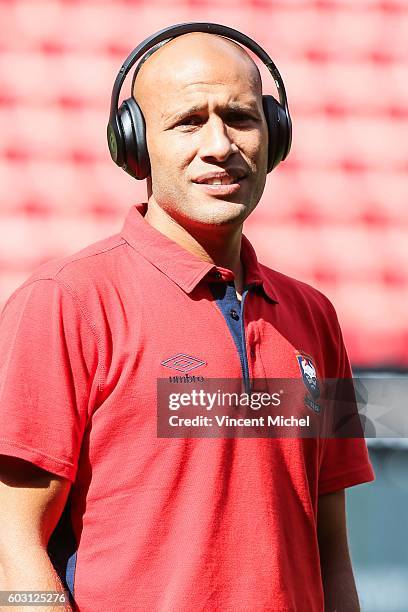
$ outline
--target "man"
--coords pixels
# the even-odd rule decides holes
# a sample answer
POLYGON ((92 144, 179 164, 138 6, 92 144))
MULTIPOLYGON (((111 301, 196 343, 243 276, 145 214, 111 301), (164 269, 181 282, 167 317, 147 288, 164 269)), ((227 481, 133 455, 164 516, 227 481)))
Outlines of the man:
POLYGON ((348 377, 350 370, 335 312, 329 301, 315 289, 258 264, 253 248, 242 234, 243 223, 261 199, 267 172, 268 142, 259 73, 248 54, 235 43, 215 35, 196 32, 177 37, 155 51, 141 67, 133 91, 145 118, 151 170, 147 205, 132 206, 121 232, 66 258, 44 264, 9 299, 1 316, 0 393, 2 416, 0 505, 2 509, 0 562, 5 589, 61 590, 56 570, 68 584, 79 610, 219 611, 357 611, 359 607, 347 545, 344 488, 374 479, 364 441, 293 438, 159 438, 156 431, 157 379, 193 369, 205 378, 259 379, 300 377, 300 362, 323 378, 348 377))

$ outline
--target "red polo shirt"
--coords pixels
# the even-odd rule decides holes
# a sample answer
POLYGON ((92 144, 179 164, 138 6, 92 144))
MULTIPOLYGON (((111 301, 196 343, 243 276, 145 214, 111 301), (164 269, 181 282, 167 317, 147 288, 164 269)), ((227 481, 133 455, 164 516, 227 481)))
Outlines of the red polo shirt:
POLYGON ((324 609, 316 529, 317 495, 374 479, 364 440, 232 438, 157 438, 156 379, 186 371, 209 378, 266 378, 299 376, 298 352, 308 354, 321 378, 350 376, 350 369, 334 308, 318 290, 259 264, 249 241, 243 237, 241 257, 246 271, 244 300, 239 304, 229 281, 234 279, 232 272, 201 261, 143 221, 144 205, 131 207, 121 232, 96 243, 75 254, 43 265, 9 297, 0 318, 0 453, 20 457, 72 481, 69 502, 50 544, 50 556, 74 595, 78 609, 84 612, 99 610, 198 611, 320 611, 324 609))

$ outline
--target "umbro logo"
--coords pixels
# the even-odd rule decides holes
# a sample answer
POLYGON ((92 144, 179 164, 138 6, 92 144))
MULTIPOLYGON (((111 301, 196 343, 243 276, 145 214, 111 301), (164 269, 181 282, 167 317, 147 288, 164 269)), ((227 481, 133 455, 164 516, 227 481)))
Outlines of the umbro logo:
POLYGON ((161 366, 162 365, 171 369, 186 373, 196 368, 206 365, 206 362, 200 359, 182 353, 178 353, 178 354, 167 359, 161 362, 161 366))

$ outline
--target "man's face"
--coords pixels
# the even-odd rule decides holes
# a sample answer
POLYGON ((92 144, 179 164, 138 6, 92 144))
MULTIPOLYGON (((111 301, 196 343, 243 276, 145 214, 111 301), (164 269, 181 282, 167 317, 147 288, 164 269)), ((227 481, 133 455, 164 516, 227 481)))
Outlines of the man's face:
POLYGON ((141 70, 136 81, 136 96, 146 120, 147 140, 150 160, 153 197, 159 206, 184 227, 210 225, 241 224, 256 206, 263 192, 267 172, 268 134, 262 107, 261 87, 256 69, 242 51, 223 39, 206 34, 189 34, 172 41, 151 56, 141 70))

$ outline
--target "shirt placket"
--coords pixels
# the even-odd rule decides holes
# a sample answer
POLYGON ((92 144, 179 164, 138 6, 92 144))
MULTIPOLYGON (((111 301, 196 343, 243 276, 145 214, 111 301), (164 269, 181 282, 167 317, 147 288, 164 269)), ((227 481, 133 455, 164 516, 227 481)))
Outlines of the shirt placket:
POLYGON ((212 291, 215 296, 217 304, 223 315, 232 336, 240 358, 242 377, 246 392, 250 392, 251 388, 250 369, 247 351, 245 316, 245 306, 249 296, 250 291, 250 287, 245 287, 243 292, 241 301, 237 298, 235 286, 233 282, 228 282, 225 286, 225 293, 221 298, 219 294, 220 287, 212 285, 212 291))

